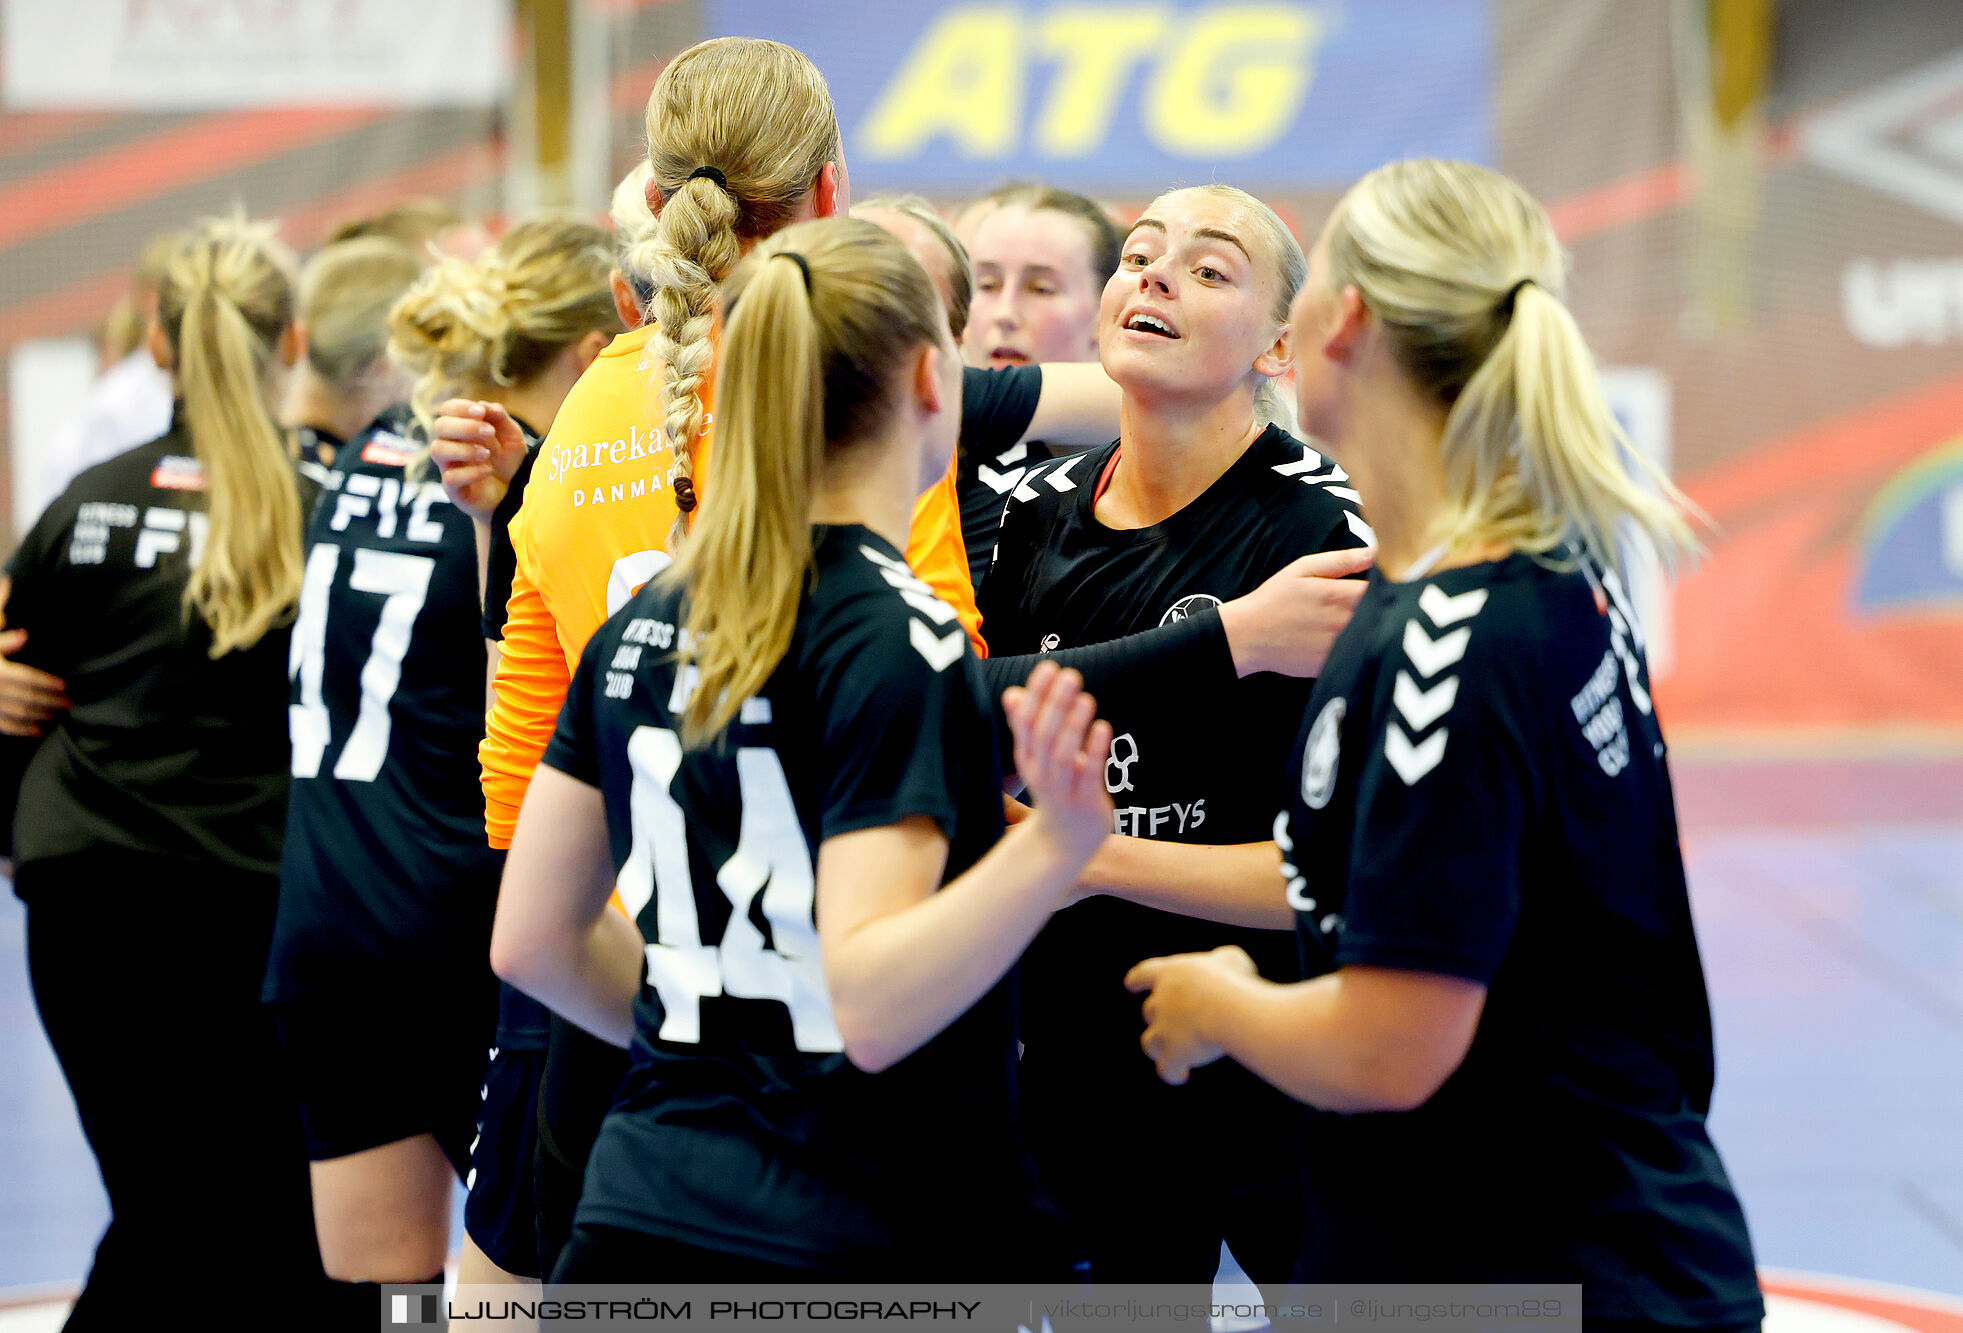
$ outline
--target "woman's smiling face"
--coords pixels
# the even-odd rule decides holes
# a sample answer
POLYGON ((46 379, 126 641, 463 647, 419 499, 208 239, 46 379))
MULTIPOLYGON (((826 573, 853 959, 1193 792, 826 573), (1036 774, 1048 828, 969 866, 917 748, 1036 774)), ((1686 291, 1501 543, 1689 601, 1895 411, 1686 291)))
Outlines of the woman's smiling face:
POLYGON ((1105 285, 1099 313, 1099 356, 1108 375, 1130 394, 1210 400, 1223 398, 1255 372, 1255 362, 1272 352, 1283 325, 1274 316, 1282 279, 1264 237, 1241 203, 1202 190, 1174 191, 1155 201, 1133 227, 1123 246, 1118 270, 1105 285))

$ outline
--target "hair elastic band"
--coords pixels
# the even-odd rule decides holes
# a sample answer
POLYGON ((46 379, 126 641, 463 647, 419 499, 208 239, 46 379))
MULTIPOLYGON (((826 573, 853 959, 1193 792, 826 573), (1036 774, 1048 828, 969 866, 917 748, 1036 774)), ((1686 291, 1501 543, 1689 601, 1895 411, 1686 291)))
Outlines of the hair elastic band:
POLYGON ((689 175, 688 180, 705 177, 711 180, 720 188, 727 190, 727 181, 723 172, 715 167, 704 165, 696 168, 689 175))
POLYGON ((1525 287, 1529 285, 1534 285, 1534 278, 1528 277, 1520 280, 1508 289, 1498 304, 1497 309, 1503 318, 1510 320, 1518 293, 1525 287))
POLYGON ((797 252, 787 251, 779 251, 773 253, 771 257, 776 258, 788 259, 794 262, 801 272, 808 297, 812 294, 813 286, 812 272, 806 258, 797 252))

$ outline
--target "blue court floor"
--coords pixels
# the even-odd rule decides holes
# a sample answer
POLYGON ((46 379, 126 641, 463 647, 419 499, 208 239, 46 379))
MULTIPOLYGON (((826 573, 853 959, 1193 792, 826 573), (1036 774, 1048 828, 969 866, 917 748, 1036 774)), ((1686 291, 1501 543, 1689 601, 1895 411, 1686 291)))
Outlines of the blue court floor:
MULTIPOLYGON (((1680 753, 1676 768, 1694 901, 1715 1010, 1719 1077, 1712 1128, 1746 1206, 1762 1266, 1963 1294, 1963 758, 1746 760, 1680 753)), ((0 1288, 71 1284, 81 1277, 106 1215, 102 1191, 30 1000, 24 965, 21 908, 9 892, 0 898, 0 1288)), ((139 1004, 141 988, 166 979, 125 978, 139 1004)))

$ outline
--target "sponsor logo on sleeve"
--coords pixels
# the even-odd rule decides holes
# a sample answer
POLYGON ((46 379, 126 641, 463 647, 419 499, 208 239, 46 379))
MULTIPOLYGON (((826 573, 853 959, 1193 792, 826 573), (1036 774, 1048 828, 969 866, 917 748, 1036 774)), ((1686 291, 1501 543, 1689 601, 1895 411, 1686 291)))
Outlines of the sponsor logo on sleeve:
POLYGON ((153 488, 200 492, 206 490, 206 478, 202 463, 194 457, 169 455, 162 458, 153 470, 151 481, 153 488))
POLYGON ((1311 729, 1304 753, 1301 788, 1302 798, 1309 809, 1320 810, 1327 806, 1334 791, 1340 755, 1341 729, 1346 710, 1346 700, 1338 696, 1324 705, 1311 729))
POLYGON ((362 461, 381 466, 405 467, 417 457, 418 449, 409 439, 384 431, 377 431, 364 446, 361 456, 362 461))
POLYGON ((1160 623, 1162 627, 1185 619, 1201 610, 1211 607, 1216 608, 1222 605, 1221 600, 1211 594, 1197 593, 1180 598, 1166 611, 1160 623))

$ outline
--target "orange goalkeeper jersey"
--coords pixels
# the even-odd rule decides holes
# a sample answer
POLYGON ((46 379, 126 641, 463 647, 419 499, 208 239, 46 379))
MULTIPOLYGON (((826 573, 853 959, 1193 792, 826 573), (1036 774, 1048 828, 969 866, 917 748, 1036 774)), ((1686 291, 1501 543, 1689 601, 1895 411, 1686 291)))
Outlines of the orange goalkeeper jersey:
MULTIPOLYGON (((640 585, 670 561, 665 548, 678 513, 666 477, 674 457, 661 426, 665 415, 658 359, 647 346, 652 329, 645 327, 617 336, 577 381, 542 443, 520 509, 509 527, 516 563, 486 736, 479 749, 490 845, 508 848, 526 788, 551 736, 571 675, 590 636, 640 585)), ((916 505, 906 556, 915 573, 953 608, 979 653, 986 653, 963 543, 953 464, 916 505)), ((699 494, 704 484, 712 413, 690 457, 699 494)), ((703 399, 709 403, 712 380, 704 378, 703 399)))

